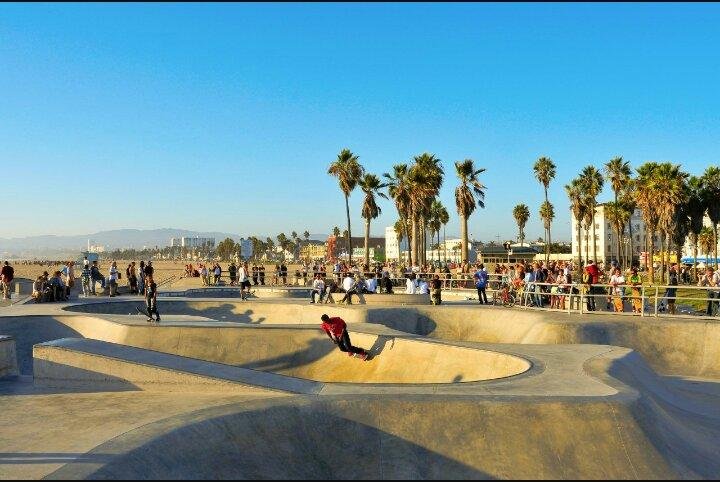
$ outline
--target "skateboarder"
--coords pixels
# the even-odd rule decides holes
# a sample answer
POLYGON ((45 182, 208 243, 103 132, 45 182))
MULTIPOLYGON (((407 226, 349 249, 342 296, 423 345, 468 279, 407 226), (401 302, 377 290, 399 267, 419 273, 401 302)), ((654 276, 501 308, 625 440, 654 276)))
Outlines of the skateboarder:
POLYGON ((367 360, 369 354, 366 350, 352 346, 346 327, 346 324, 343 319, 336 317, 330 318, 326 313, 321 316, 322 323, 321 326, 333 343, 337 344, 339 348, 342 352, 347 352, 349 356, 359 355, 362 360, 367 360))
POLYGON ((157 286, 153 279, 153 277, 151 274, 146 277, 145 291, 146 309, 148 318, 147 321, 152 323, 153 319, 153 313, 155 313, 156 317, 155 321, 159 323, 160 321, 160 316, 157 307, 157 286))

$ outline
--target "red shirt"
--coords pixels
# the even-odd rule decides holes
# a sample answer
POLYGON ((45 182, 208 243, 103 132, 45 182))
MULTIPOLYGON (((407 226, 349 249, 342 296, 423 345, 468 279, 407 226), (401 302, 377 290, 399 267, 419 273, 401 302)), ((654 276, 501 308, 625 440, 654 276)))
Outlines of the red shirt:
POLYGON ((598 267, 594 264, 593 264, 586 267, 586 270, 590 276, 590 282, 593 284, 598 284, 599 282, 599 271, 598 267))
POLYGON ((342 336, 343 332, 346 328, 346 324, 343 319, 337 317, 333 317, 327 322, 323 322, 321 325, 322 328, 326 333, 331 334, 338 338, 342 336))

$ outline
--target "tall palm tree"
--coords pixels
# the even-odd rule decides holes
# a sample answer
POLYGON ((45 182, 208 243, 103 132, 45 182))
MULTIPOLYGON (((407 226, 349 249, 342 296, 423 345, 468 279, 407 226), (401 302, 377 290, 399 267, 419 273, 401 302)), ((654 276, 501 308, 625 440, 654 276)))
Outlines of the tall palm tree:
POLYGON ((439 259, 440 233, 441 228, 449 221, 449 214, 442 202, 437 199, 434 199, 430 209, 430 218, 429 225, 431 230, 431 234, 437 234, 438 257, 439 259))
MULTIPOLYGON (((556 167, 553 161, 547 157, 540 157, 535 163, 533 167, 536 179, 542 184, 544 188, 545 200, 544 205, 549 204, 548 195, 548 188, 551 181, 555 178, 556 172, 556 167)), ((550 232, 550 224, 552 220, 551 218, 548 222, 544 223, 545 227, 545 238, 546 250, 545 263, 549 262, 550 248, 551 239, 550 232)))
POLYGON ((590 222, 592 225, 593 255, 593 259, 597 261, 597 248, 595 228, 595 224, 594 220, 597 203, 597 197, 602 190, 604 182, 602 174, 593 166, 586 166, 582 171, 580 176, 584 185, 587 201, 590 211, 590 222))
POLYGON ((632 217, 637 207, 635 196, 636 183, 634 179, 629 178, 621 192, 620 198, 618 202, 620 202, 627 208, 625 223, 628 227, 630 256, 629 261, 629 265, 632 265, 634 260, 634 245, 633 232, 632 217))
POLYGON ((455 189, 456 208, 461 220, 461 238, 462 262, 469 261, 468 238, 468 219, 475 210, 477 206, 481 208, 485 207, 484 200, 486 187, 479 180, 478 176, 486 170, 483 168, 475 169, 474 162, 470 159, 466 159, 455 163, 456 172, 461 184, 455 189))
MULTIPOLYGON (((617 203, 621 201, 621 197, 628 198, 627 193, 632 187, 631 170, 629 162, 623 160, 622 156, 617 156, 609 161, 604 165, 605 177, 610 184, 614 194, 614 202, 617 203)), ((626 220, 622 220, 622 225, 628 225, 630 241, 632 244, 632 226, 630 219, 634 211, 634 207, 625 202, 618 214, 622 213, 627 215, 626 220)), ((617 256, 618 262, 620 257, 620 239, 617 242, 617 256)), ((619 232, 617 237, 620 238, 621 232, 619 232)))
MULTIPOLYGON (((554 206, 548 201, 544 201, 541 206, 539 212, 540 217, 547 232, 549 233, 550 226, 555 217, 554 206)), ((548 244, 546 252, 549 257, 549 246, 548 244)))
POLYGON ((705 202, 702 179, 693 175, 688 181, 688 188, 689 192, 688 199, 686 203, 686 211, 690 219, 689 232, 690 242, 692 243, 693 255, 693 269, 695 280, 698 281, 697 268, 698 246, 698 237, 703 227, 704 216, 707 209, 705 202))
POLYGON ((713 250, 714 240, 714 232, 710 227, 704 226, 701 230, 698 236, 698 244, 701 251, 705 253, 706 262, 706 266, 709 266, 708 258, 713 250))
POLYGON ((677 227, 677 214, 678 206, 684 204, 688 195, 686 185, 688 174, 680 170, 680 166, 666 162, 658 165, 653 174, 653 191, 658 213, 658 226, 661 232, 661 240, 667 249, 662 250, 661 261, 661 274, 663 280, 665 278, 666 268, 669 261, 670 240, 674 231, 677 227))
POLYGON ((636 187, 634 195, 637 205, 642 211, 643 220, 646 227, 646 239, 647 265, 651 281, 654 281, 654 240, 659 224, 659 206, 655 198, 656 194, 656 172, 658 168, 658 163, 652 162, 646 162, 637 169, 638 176, 636 180, 636 187))
POLYGON ((565 187, 570 203, 571 210, 576 221, 576 234, 578 249, 578 255, 577 266, 580 270, 582 255, 581 246, 582 248, 581 227, 582 221, 585 216, 585 212, 587 208, 584 197, 583 186, 580 179, 576 178, 567 185, 565 187))
POLYGON ((513 216, 518 226, 519 232, 518 238, 521 245, 523 245, 525 237, 524 229, 527 222, 529 220, 530 214, 528 206, 524 204, 519 204, 514 207, 513 212, 513 216))
POLYGON ((714 263, 717 269, 718 263, 718 252, 717 248, 718 240, 718 225, 720 222, 720 196, 720 167, 712 166, 706 169, 702 176, 704 197, 707 209, 707 214, 712 224, 712 228, 714 237, 714 263))
POLYGON ((358 161, 358 157, 348 149, 343 149, 338 155, 336 160, 332 163, 328 169, 328 174, 338 179, 340 188, 345 197, 348 236, 347 237, 347 245, 349 262, 352 262, 351 232, 351 228, 349 204, 349 198, 350 194, 355 188, 363 174, 364 170, 358 161))
POLYGON ((414 157, 414 163, 409 170, 409 179, 411 186, 411 196, 410 201, 412 228, 413 233, 412 244, 413 264, 425 263, 425 242, 426 222, 432 201, 438 194, 443 182, 444 172, 440 159, 429 153, 424 153, 414 157), (422 238, 418 234, 423 233, 422 238))
MULTIPOLYGON (((410 233, 409 224, 410 226, 411 209, 410 205, 412 196, 412 186, 409 177, 409 168, 407 164, 398 164, 393 166, 393 174, 386 173, 382 175, 386 180, 390 197, 393 199, 399 216, 399 222, 403 223, 404 227, 403 231, 406 239, 409 239, 410 233)), ((408 263, 411 263, 411 250, 408 248, 408 263)))
POLYGON ((625 224, 630 215, 630 211, 626 204, 621 201, 613 201, 605 204, 605 215, 612 226, 616 233, 616 250, 618 263, 620 260, 620 252, 621 236, 624 230, 625 224))
POLYGON ((370 226, 371 219, 376 219, 381 213, 381 208, 377 205, 375 196, 377 195, 387 200, 387 196, 379 190, 386 188, 386 184, 382 184, 376 175, 366 173, 358 183, 365 196, 362 208, 362 216, 365 220, 365 265, 369 267, 369 248, 370 226))

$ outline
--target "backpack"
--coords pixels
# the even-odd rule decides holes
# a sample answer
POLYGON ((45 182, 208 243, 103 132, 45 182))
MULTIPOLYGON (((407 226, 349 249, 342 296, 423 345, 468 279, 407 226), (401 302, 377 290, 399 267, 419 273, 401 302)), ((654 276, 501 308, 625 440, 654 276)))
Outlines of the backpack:
POLYGON ((582 279, 583 283, 588 284, 591 282, 592 278, 590 274, 586 271, 584 271, 582 275, 582 279))

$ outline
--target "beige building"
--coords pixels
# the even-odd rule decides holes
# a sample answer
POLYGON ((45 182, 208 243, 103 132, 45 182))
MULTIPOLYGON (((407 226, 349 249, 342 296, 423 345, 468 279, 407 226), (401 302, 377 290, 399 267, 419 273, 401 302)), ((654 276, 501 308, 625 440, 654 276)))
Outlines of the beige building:
POLYGON ((327 243, 318 241, 309 241, 308 243, 301 246, 300 251, 300 257, 304 260, 309 260, 324 259, 327 254, 327 243))
MULTIPOLYGON (((607 263, 617 258, 617 235, 605 213, 605 205, 601 204, 596 207, 594 220, 595 228, 595 237, 594 242, 597 261, 607 263)), ((645 250, 647 234, 640 209, 636 209, 631 218, 632 232, 632 244, 630 240, 630 226, 626 227, 620 238, 620 260, 628 259, 630 252, 631 243, 633 259, 637 260, 645 250)), ((572 255, 575 260, 578 256, 578 245, 581 240, 581 257, 585 262, 593 258, 593 233, 592 224, 586 233, 583 223, 580 232, 581 239, 578 241, 577 226, 577 221, 571 210, 571 223, 572 255)), ((656 235, 654 241, 656 251, 660 248, 659 239, 656 235)))

